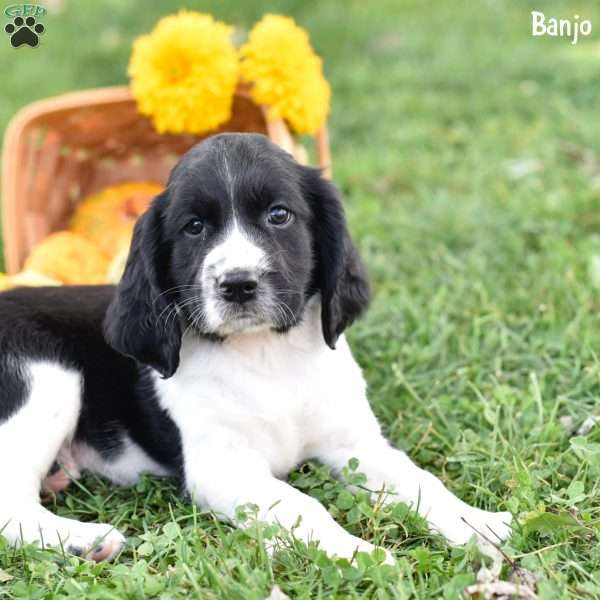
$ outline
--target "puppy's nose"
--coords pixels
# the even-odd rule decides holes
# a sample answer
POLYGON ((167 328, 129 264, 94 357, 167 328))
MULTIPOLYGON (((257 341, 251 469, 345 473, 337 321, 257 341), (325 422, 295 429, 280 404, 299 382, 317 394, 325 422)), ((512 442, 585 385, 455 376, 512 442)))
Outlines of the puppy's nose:
POLYGON ((247 271, 233 271, 225 275, 219 286, 220 295, 224 300, 241 304, 254 299, 256 297, 257 283, 256 279, 247 271))

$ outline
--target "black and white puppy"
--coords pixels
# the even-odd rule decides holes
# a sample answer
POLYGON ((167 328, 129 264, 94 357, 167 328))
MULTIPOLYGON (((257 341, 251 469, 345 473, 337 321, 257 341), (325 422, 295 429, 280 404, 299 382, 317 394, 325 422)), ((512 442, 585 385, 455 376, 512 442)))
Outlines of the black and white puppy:
POLYGON ((64 468, 49 479, 52 490, 66 485, 66 477, 88 469, 118 484, 133 484, 142 472, 178 475, 195 503, 233 521, 237 507, 250 502, 258 506, 258 518, 293 529, 296 537, 317 540, 328 553, 350 558, 356 550, 372 551, 373 545, 346 532, 318 502, 285 483, 285 474, 308 458, 317 458, 338 473, 352 457, 358 458, 371 490, 389 489, 388 501, 407 501, 452 543, 465 543, 476 529, 505 539, 511 530, 509 513, 490 513, 467 505, 385 440, 367 401, 365 381, 342 333, 366 307, 370 295, 364 269, 347 230, 338 191, 314 169, 301 166, 262 135, 225 133, 208 139, 188 152, 173 170, 166 188, 137 223, 124 277, 116 288, 106 286, 18 289, 0 296, 0 532, 13 543, 36 542, 63 547, 98 561, 113 557, 124 544, 124 537, 109 524, 84 523, 54 515, 39 503, 40 486, 57 460, 64 468))

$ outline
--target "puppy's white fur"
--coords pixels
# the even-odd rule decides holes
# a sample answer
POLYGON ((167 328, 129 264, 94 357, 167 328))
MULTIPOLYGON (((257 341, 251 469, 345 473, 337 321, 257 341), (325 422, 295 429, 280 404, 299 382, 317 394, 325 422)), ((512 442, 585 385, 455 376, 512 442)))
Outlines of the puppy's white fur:
POLYGON ((239 226, 237 219, 234 218, 232 228, 221 243, 214 247, 206 256, 203 263, 203 274, 202 279, 213 278, 219 282, 226 273, 240 270, 249 272, 257 276, 259 268, 265 267, 266 258, 264 250, 252 242, 239 226))
POLYGON ((474 534, 474 528, 492 537, 505 538, 509 532, 510 514, 486 512, 469 506, 450 493, 437 478, 413 464, 404 453, 391 447, 384 438, 368 403, 364 378, 342 335, 334 352, 325 345, 320 334, 320 303, 316 298, 308 307, 302 324, 283 335, 267 331, 231 337, 220 344, 194 339, 186 339, 181 349, 181 364, 175 376, 166 380, 155 378, 161 402, 181 430, 187 485, 197 502, 231 520, 235 517, 236 507, 249 502, 259 506, 259 519, 278 522, 289 529, 301 518, 295 534, 306 540, 317 539, 328 552, 350 557, 356 548, 370 550, 371 545, 346 533, 319 503, 280 480, 295 466, 309 458, 317 458, 339 472, 353 456, 358 458, 369 488, 390 490, 386 500, 408 502, 452 543, 464 543, 474 534))
POLYGON ((82 443, 76 444, 71 453, 72 459, 79 470, 87 470, 103 476, 119 485, 133 485, 138 481, 140 473, 149 473, 154 475, 163 476, 169 475, 169 471, 150 458, 142 448, 125 435, 121 441, 124 448, 116 459, 108 460, 90 446, 82 443))
POLYGON ((14 415, 0 426, 0 455, 10 459, 3 462, 0 470, 6 486, 0 494, 0 531, 11 543, 38 542, 43 545, 59 546, 102 559, 110 558, 118 552, 124 542, 123 536, 110 525, 79 522, 54 515, 39 504, 39 493, 40 483, 52 465, 62 446, 69 444, 76 428, 81 406, 81 378, 79 373, 51 363, 42 361, 23 366, 28 374, 29 396, 23 407, 14 415))
POLYGON ((223 318, 223 302, 217 296, 216 292, 218 285, 228 273, 239 271, 246 271, 252 279, 258 280, 261 272, 267 268, 268 262, 265 252, 250 240, 247 234, 242 231, 236 218, 234 218, 232 227, 223 240, 210 251, 205 258, 198 277, 203 289, 204 304, 203 309, 208 329, 225 336, 241 330, 252 330, 251 324, 242 319, 230 321, 223 318))

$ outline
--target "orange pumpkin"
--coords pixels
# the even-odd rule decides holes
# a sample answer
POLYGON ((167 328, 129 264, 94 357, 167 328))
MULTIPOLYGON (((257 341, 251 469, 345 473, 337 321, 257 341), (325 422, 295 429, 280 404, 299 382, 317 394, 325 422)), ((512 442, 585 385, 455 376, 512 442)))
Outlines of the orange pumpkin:
POLYGON ((50 235, 34 247, 25 264, 25 271, 33 271, 67 284, 100 284, 107 282, 107 274, 110 261, 94 244, 83 237, 68 231, 62 231, 50 235))
POLYGON ((154 196, 162 192, 164 188, 158 184, 150 182, 127 182, 108 187, 98 193, 83 200, 76 208, 69 225, 69 231, 82 236, 94 244, 108 257, 113 257, 129 247, 135 221, 143 213, 154 196))

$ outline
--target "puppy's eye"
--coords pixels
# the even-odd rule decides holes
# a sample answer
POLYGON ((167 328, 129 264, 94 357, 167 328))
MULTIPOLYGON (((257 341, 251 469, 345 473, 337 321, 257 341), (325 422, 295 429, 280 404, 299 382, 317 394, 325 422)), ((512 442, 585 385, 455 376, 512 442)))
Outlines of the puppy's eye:
POLYGON ((267 219, 269 223, 273 225, 280 226, 287 224, 291 220, 292 214, 290 210, 283 206, 278 205, 271 208, 268 213, 267 219))
POLYGON ((193 219, 187 223, 184 228, 185 233, 195 236, 200 234, 203 230, 204 226, 203 222, 199 219, 193 219))

